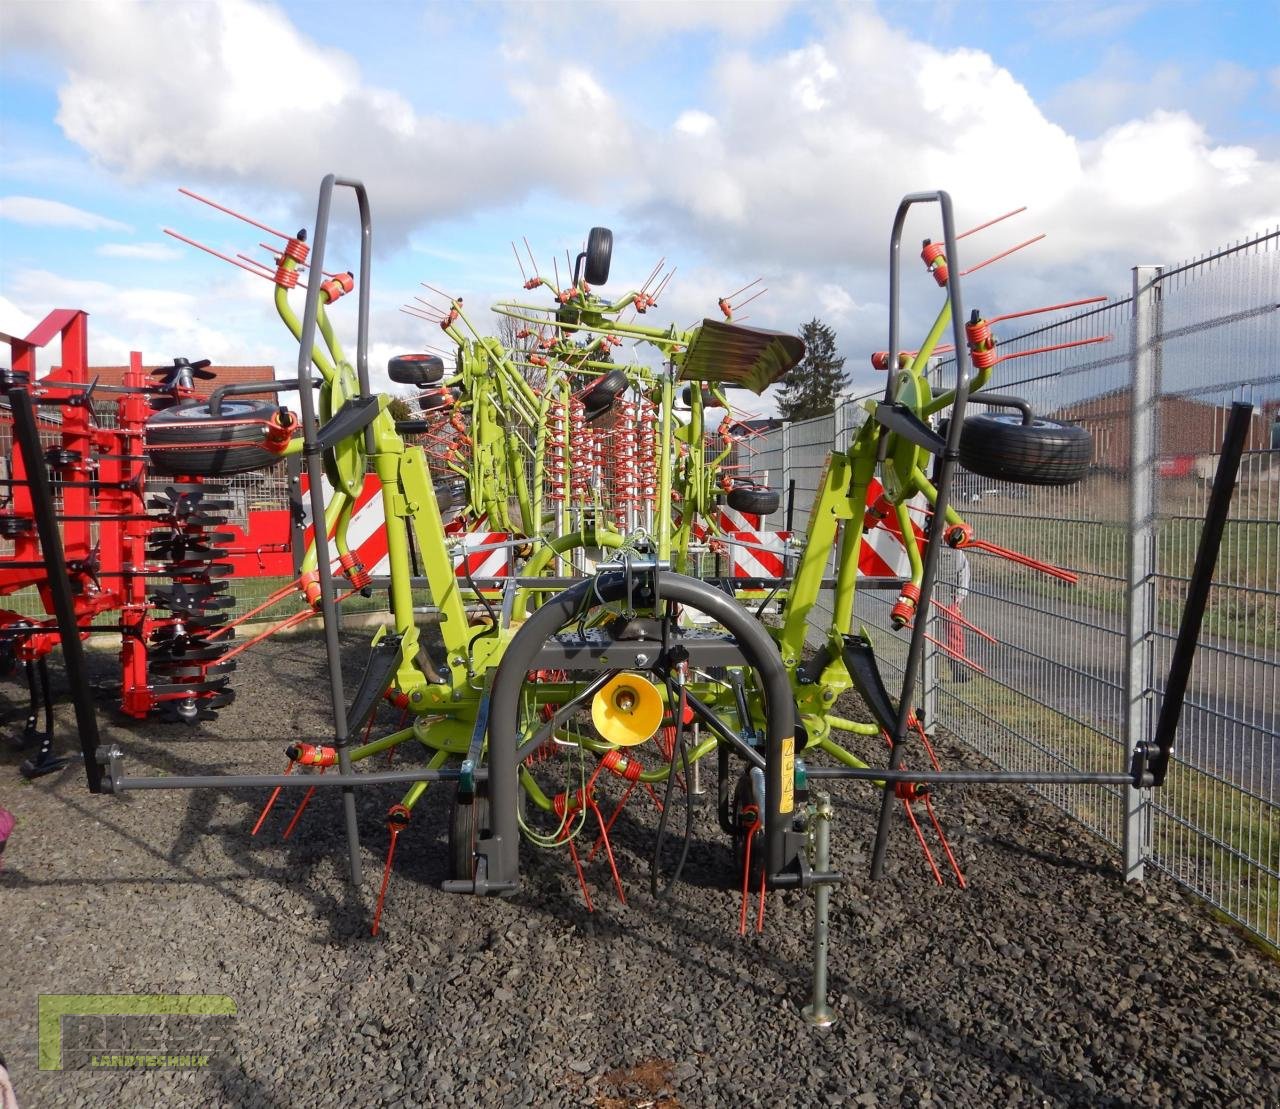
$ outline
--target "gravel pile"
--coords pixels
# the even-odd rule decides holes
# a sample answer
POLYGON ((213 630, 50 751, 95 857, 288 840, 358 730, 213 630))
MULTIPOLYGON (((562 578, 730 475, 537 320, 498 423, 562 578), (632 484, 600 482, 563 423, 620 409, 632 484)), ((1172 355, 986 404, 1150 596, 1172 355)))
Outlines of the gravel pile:
MULTIPOLYGON (((0 1040, 22 1105, 485 1105, 688 1106, 717 1105, 1276 1104, 1280 1090, 1280 968, 1160 878, 1128 888, 1118 878, 1113 855, 1024 791, 957 788, 936 802, 970 886, 934 885, 905 818, 898 821, 886 880, 866 880, 876 801, 865 787, 835 786, 834 862, 851 879, 832 896, 831 999, 840 1020, 829 1030, 810 1029, 798 1015, 809 988, 812 897, 770 894, 765 933, 740 937, 729 847, 709 805, 699 809, 689 870, 669 902, 654 902, 647 889, 654 814, 648 799, 632 800, 615 831, 628 904, 620 904, 599 858, 587 870, 596 912, 588 915, 567 857, 525 848, 525 890, 511 902, 445 895, 446 791, 430 791, 401 840, 381 937, 370 938, 368 921, 384 861, 386 807, 400 797, 394 789, 361 793, 367 913, 349 890, 337 792, 320 791, 291 840, 280 838, 295 801, 285 800, 256 839, 249 834, 264 799, 260 794, 162 791, 93 798, 75 771, 27 785, 17 777, 17 755, 0 764, 0 804, 18 817, 0 872, 0 1040), (204 1070, 37 1070, 37 996, 49 993, 205 993, 230 995, 238 1010, 204 1070)), ((236 703, 204 728, 105 726, 104 736, 126 747, 128 773, 280 770, 287 742, 330 736, 322 641, 312 637, 276 641, 242 658, 236 703)), ((352 682, 363 664, 365 635, 348 639, 352 682)), ((13 732, 21 728, 20 688, 11 685, 13 732)), ((967 756, 943 741, 944 764, 958 767, 967 756)), ((62 736, 73 735, 70 712, 62 711, 62 736)))

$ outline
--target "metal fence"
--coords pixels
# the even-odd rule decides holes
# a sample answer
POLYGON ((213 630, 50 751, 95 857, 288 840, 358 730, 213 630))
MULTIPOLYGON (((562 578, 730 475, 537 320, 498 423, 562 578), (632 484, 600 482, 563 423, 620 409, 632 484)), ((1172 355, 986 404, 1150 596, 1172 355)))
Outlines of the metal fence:
MULTIPOLYGON (((1254 420, 1186 700, 1173 768, 1162 791, 1048 785, 1039 792, 1122 852, 1126 876, 1139 879, 1146 865, 1165 872, 1273 945, 1280 942, 1280 396, 1280 230, 1171 268, 1134 268, 1133 295, 1019 335, 1000 335, 1002 354, 1107 334, 1109 342, 1001 362, 989 387, 1026 397, 1038 414, 1087 426, 1094 436, 1094 470, 1080 485, 1060 489, 1015 486, 959 471, 955 505, 982 538, 1076 572, 1074 587, 988 554, 947 552, 937 594, 998 640, 995 646, 967 631, 963 646, 972 668, 929 648, 920 696, 924 716, 1004 768, 1034 770, 1125 769, 1133 741, 1153 727, 1227 412, 1235 399, 1254 403, 1254 420)), ((760 451, 782 484, 795 480, 797 529, 802 527, 827 455, 861 423, 863 398, 849 398, 832 415, 771 431, 760 451)), ((894 595, 860 589, 855 617, 870 628, 890 685, 905 661, 907 638, 887 622, 894 595)), ((830 617, 830 605, 814 610, 815 628, 830 617)), ((939 382, 952 380, 955 366, 940 365, 939 382)))

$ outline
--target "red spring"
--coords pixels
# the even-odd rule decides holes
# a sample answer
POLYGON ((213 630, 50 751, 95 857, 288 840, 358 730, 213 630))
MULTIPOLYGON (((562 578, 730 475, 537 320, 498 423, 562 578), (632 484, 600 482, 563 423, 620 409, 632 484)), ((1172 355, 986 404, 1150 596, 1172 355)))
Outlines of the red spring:
POLYGON ((308 604, 315 608, 320 608, 322 601, 322 593, 318 571, 314 570, 303 573, 299 580, 299 588, 308 604))
POLYGON ((339 556, 339 562, 344 574, 354 589, 363 589, 371 584, 371 576, 357 555, 353 552, 348 552, 339 556))
POLYGON ((909 582, 903 585, 899 598, 891 610, 890 618, 895 628, 901 628, 911 623, 916 612, 920 595, 920 588, 913 583, 909 582))
POLYGON ((882 524, 895 507, 885 495, 880 495, 872 505, 868 506, 864 519, 864 529, 869 531, 882 524))
POLYGON ((324 767, 336 765, 337 761, 336 748, 328 746, 300 743, 294 745, 287 749, 287 754, 292 761, 302 765, 324 767))
POLYGON ((295 415, 287 409, 281 407, 268 425, 267 431, 264 437, 263 446, 272 453, 279 454, 283 453, 288 446, 298 425, 298 421, 295 415))
POLYGON ((981 370, 990 369, 999 360, 996 351, 996 341, 993 336, 989 322, 984 319, 977 319, 965 324, 965 328, 972 361, 975 367, 981 370))
POLYGON ((943 245, 926 240, 921 253, 922 258, 937 284, 941 287, 945 287, 948 281, 949 272, 943 245))
POLYGON ((644 770, 643 766, 637 759, 625 757, 620 749, 614 748, 607 752, 601 759, 601 765, 604 769, 630 783, 634 783, 638 781, 644 770))
POLYGON ((309 253, 309 247, 299 239, 290 237, 282 251, 283 256, 287 257, 300 264, 305 263, 309 253))
POLYGON ((277 267, 274 277, 274 281, 279 287, 290 289, 297 287, 299 279, 299 272, 295 269, 287 268, 283 264, 277 267))
POLYGON ((549 363, 547 358, 545 356, 535 353, 530 353, 528 356, 528 360, 532 366, 546 367, 549 363))
POLYGON ((889 351, 877 351, 872 353, 871 358, 871 363, 874 369, 884 371, 889 368, 889 351))
POLYGON ((927 784, 908 781, 898 781, 895 786, 895 794, 899 799, 909 802, 923 799, 929 792, 927 784))
POLYGON ((566 793, 559 793, 552 798, 553 810, 558 819, 565 820, 566 816, 571 816, 577 813, 582 807, 581 790, 577 790, 572 798, 566 793))
POLYGON ((556 397, 550 404, 546 418, 547 440, 545 459, 546 483, 546 499, 551 502, 563 502, 565 498, 565 469, 563 453, 565 418, 564 404, 562 398, 556 397))
POLYGON ((404 692, 389 688, 383 696, 393 707, 402 711, 407 711, 410 706, 410 700, 408 694, 404 692))
POLYGON ((973 541, 973 531, 972 526, 966 523, 961 523, 948 526, 944 538, 949 546, 957 549, 969 546, 973 541))
POLYGON ((527 280, 524 285, 524 288, 531 291, 539 287, 542 279, 536 276, 527 280))
POLYGON ((395 804, 388 810, 387 823, 390 839, 383 877, 372 925, 372 935, 378 935, 380 922, 390 878, 393 859, 399 835, 409 823, 410 811, 401 804, 395 804))
POLYGON ((586 429, 583 403, 575 397, 571 399, 569 412, 570 438, 571 444, 583 444, 585 457, 582 461, 587 464, 573 465, 569 476, 571 496, 585 498, 587 491, 588 472, 590 467, 591 433, 586 429))
POLYGON ((350 271, 346 273, 337 275, 323 282, 320 290, 328 296, 329 303, 333 303, 346 294, 351 292, 354 287, 353 275, 350 271))
POLYGON ((641 292, 635 294, 633 304, 638 314, 643 314, 647 312, 648 308, 656 305, 656 300, 648 294, 641 292))

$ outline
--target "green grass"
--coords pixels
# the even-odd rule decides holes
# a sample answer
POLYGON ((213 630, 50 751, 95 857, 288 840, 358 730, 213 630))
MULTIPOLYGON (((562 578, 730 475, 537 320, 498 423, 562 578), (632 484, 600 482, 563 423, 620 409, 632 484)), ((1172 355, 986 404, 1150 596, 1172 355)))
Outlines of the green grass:
MULTIPOLYGON (((1280 879, 1265 871, 1280 872, 1280 809, 1175 761, 1164 786, 1154 794, 1153 850, 1157 859, 1193 890, 1223 906, 1226 915, 1245 927, 1274 952, 1280 943, 1280 879)), ((1125 757, 1113 740, 1043 704, 1025 698, 990 679, 976 675, 969 683, 956 687, 944 683, 943 700, 970 721, 971 710, 955 702, 951 693, 995 719, 995 724, 979 719, 997 741, 1002 731, 1032 738, 1051 751, 1073 752, 1081 769, 1120 770, 1125 757)), ((1044 787, 1054 800, 1091 827, 1104 829, 1115 814, 1103 811, 1102 804, 1117 803, 1101 790, 1044 787)), ((969 734, 962 741, 981 749, 979 738, 969 734)))
MULTIPOLYGON (((1127 490, 1117 482, 1096 478, 1066 490, 1027 489, 1020 499, 991 497, 975 505, 961 505, 978 537, 1081 573, 1080 583, 1068 588, 1032 570, 993 558, 982 558, 982 581, 1015 584, 1040 596, 1053 596, 1117 613, 1126 585, 1129 540, 1127 490)), ((1238 489, 1224 534, 1203 626, 1204 634, 1270 650, 1280 649, 1280 498, 1271 481, 1238 489)), ((1195 482, 1162 482, 1156 527, 1157 614, 1166 631, 1176 629, 1185 601, 1187 582, 1199 544, 1203 491, 1195 482)))

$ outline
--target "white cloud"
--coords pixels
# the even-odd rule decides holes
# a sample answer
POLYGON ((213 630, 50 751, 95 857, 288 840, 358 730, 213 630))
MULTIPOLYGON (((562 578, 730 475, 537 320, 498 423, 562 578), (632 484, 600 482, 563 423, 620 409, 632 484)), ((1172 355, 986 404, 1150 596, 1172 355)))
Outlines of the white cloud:
POLYGON ((174 260, 182 256, 180 250, 163 243, 152 242, 148 243, 115 243, 103 244, 96 249, 96 253, 105 257, 151 261, 167 261, 174 260))
POLYGON ((1046 100, 1045 110, 1054 120, 1084 136, 1094 137, 1106 129, 1153 112, 1183 110, 1206 122, 1228 126, 1256 93, 1261 76, 1253 70, 1225 60, 1198 69, 1172 63, 1154 65, 1129 48, 1113 47, 1102 56, 1094 70, 1061 86, 1046 100))
MULTIPOLYGON (((1219 144, 1187 113, 1154 111, 1084 141, 1048 119, 1024 86, 983 51, 941 50, 911 38, 861 6, 827 27, 821 46, 769 56, 737 52, 720 62, 709 95, 717 124, 695 143, 676 134, 653 150, 642 178, 654 184, 636 210, 647 233, 666 241, 692 237, 706 254, 754 265, 789 264, 804 272, 830 274, 840 268, 882 274, 889 229, 899 199, 906 193, 945 187, 955 199, 961 228, 1025 204, 1032 213, 1016 232, 995 231, 964 245, 962 256, 976 259, 1042 229, 1051 235, 1028 265, 1106 263, 1125 272, 1135 256, 1175 259, 1269 226, 1280 220, 1280 164, 1248 146, 1219 144), (807 89, 798 106, 794 90, 807 89)), ((1242 75, 1221 72, 1223 87, 1239 87, 1242 75)))
POLYGON ((10 5, 5 22, 9 47, 51 51, 65 66, 57 119, 65 134, 102 166, 135 182, 165 176, 186 180, 251 183, 257 188, 312 196, 319 178, 337 166, 359 175, 376 198, 380 242, 396 242, 424 219, 463 214, 484 206, 517 201, 540 184, 576 198, 593 195, 605 164, 624 157, 631 143, 630 129, 613 98, 590 71, 579 65, 556 66, 551 74, 525 67, 513 90, 519 114, 498 123, 469 123, 418 112, 398 93, 365 81, 353 57, 318 45, 292 24, 281 9, 249 0, 226 0, 218 4, 93 5, 93 35, 87 35, 61 4, 10 5), (185 59, 181 67, 157 66, 154 61, 179 51, 185 59))
POLYGON ((5 296, 0 296, 0 333, 15 337, 22 338, 28 335, 35 327, 39 321, 35 316, 20 308, 5 296))
POLYGON ((699 0, 695 3, 684 0, 616 0, 603 8, 616 22, 620 31, 627 34, 645 37, 669 36, 694 31, 711 30, 729 37, 748 38, 758 36, 780 22, 792 5, 792 0, 699 0))
MULTIPOLYGON (((580 49, 567 63, 530 37, 507 85, 507 116, 478 123, 424 112, 362 71, 351 55, 312 42, 279 8, 244 0, 215 4, 95 5, 92 36, 54 4, 7 5, 4 22, 9 46, 47 51, 62 68, 59 120, 67 136, 112 173, 134 179, 174 177, 216 194, 252 188, 279 206, 264 218, 289 228, 323 174, 338 166, 369 186, 379 247, 402 244, 411 230, 442 218, 462 218, 538 195, 559 219, 569 204, 625 214, 618 233, 683 267, 661 314, 685 323, 714 311, 715 297, 736 286, 715 273, 764 274, 772 294, 749 310, 754 322, 790 331, 816 313, 837 321, 845 353, 883 345, 886 247, 893 214, 904 193, 941 188, 951 191, 961 228, 1026 203, 1032 214, 962 244, 968 264, 1043 228, 1051 235, 1029 260, 1009 264, 1020 274, 1044 272, 1081 294, 1081 272, 1126 274, 1133 261, 1173 261, 1280 222, 1280 163, 1259 147, 1218 142, 1199 114, 1171 109, 1163 92, 1183 80, 1177 70, 1143 72, 1145 92, 1122 66, 1071 113, 1047 113, 1009 71, 981 49, 941 50, 893 26, 868 5, 816 9, 817 28, 807 44, 779 49, 749 35, 708 58, 706 92, 681 91, 672 119, 648 128, 630 101, 616 94, 598 51, 580 49), (193 46, 181 71, 157 69, 153 59, 193 46)), ((772 26, 784 5, 635 4, 611 6, 605 24, 631 21, 639 37, 697 31, 772 26)), ((106 297, 107 309, 131 324, 177 312, 209 312, 211 303, 106 297)), ((1225 105, 1247 94, 1257 76, 1235 66, 1208 69, 1201 84, 1225 105)), ((259 281, 252 301, 231 285, 220 310, 267 315, 259 281)), ((413 336, 414 322, 389 310, 378 342, 413 336)), ((922 234, 938 235, 936 212, 927 212, 908 229, 908 266, 922 234)), ((1090 20, 1132 20, 1141 8, 1090 6, 1090 20)), ((247 322, 224 334, 254 335, 247 322)), ((560 19, 553 4, 541 18, 560 19)))
POLYGON ((132 230, 127 224, 60 202, 44 198, 21 196, 0 197, 0 218, 28 226, 53 227, 87 231, 109 230, 118 231, 132 230))

